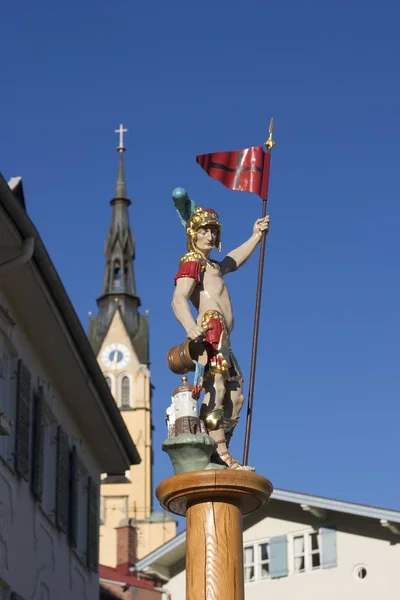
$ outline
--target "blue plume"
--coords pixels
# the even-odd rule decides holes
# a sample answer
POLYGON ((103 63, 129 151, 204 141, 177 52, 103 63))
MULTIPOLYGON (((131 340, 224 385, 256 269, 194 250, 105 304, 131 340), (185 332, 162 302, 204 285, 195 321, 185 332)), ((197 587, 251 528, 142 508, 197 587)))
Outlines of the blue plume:
POLYGON ((189 197, 187 192, 184 188, 178 187, 173 190, 172 195, 173 199, 178 215, 183 226, 185 226, 187 222, 193 215, 197 206, 189 197))

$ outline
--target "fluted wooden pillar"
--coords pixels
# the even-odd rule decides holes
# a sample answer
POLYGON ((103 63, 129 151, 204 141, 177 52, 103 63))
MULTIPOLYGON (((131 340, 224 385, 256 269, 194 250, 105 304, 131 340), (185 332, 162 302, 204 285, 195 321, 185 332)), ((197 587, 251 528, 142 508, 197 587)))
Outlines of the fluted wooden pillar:
POLYGON ((183 473, 171 477, 160 483, 156 490, 156 494, 162 506, 169 511, 187 518, 186 545, 186 600, 244 600, 242 516, 255 511, 267 502, 272 491, 272 485, 266 478, 250 472, 229 470, 209 470, 183 473))

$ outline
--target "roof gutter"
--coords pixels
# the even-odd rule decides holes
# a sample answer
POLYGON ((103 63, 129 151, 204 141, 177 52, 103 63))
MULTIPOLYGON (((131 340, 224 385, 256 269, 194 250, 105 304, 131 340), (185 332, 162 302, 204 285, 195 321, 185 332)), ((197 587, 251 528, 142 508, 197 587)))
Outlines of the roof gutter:
POLYGON ((22 265, 26 264, 32 257, 34 249, 34 238, 28 238, 24 240, 21 252, 19 255, 11 259, 9 259, 0 264, 0 272, 3 272, 9 269, 22 265))
POLYGON ((139 464, 141 459, 121 416, 98 364, 92 348, 56 270, 35 227, 24 209, 20 206, 3 176, 0 173, 0 198, 4 209, 17 228, 21 236, 28 245, 14 261, 19 259, 22 265, 32 257, 45 283, 49 292, 63 319, 76 347, 76 351, 80 356, 98 392, 106 412, 117 433, 130 464, 139 464), (32 243, 32 255, 28 258, 31 247, 32 243))

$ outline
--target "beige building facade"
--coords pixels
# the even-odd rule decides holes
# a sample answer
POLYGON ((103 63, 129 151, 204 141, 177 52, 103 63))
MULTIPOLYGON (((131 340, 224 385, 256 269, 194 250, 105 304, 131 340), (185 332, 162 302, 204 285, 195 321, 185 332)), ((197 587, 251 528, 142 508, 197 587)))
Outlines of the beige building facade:
POLYGON ((0 600, 99 600, 98 563, 98 543, 100 474, 105 471, 122 474, 133 464, 139 463, 140 459, 110 392, 82 327, 36 229, 27 214, 21 178, 14 179, 8 184, 0 175, 0 600))
POLYGON ((135 242, 129 220, 129 199, 126 192, 123 156, 124 148, 119 147, 119 160, 115 195, 110 204, 112 208, 111 219, 105 244, 105 264, 102 293, 98 301, 98 313, 90 322, 89 336, 98 361, 117 405, 141 457, 141 463, 128 469, 123 477, 108 473, 103 474, 101 494, 100 564, 115 568, 117 557, 117 539, 116 528, 128 519, 135 523, 137 531, 137 557, 141 558, 174 537, 176 533, 176 522, 166 513, 153 511, 152 452, 152 389, 150 373, 148 317, 139 311, 140 299, 137 293, 134 270, 135 242))

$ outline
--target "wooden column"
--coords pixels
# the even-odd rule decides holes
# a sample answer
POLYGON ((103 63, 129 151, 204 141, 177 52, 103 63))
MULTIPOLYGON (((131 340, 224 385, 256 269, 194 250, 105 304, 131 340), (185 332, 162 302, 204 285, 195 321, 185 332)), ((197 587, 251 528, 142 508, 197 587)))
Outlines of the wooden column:
POLYGON ((272 492, 272 485, 266 478, 251 472, 228 470, 211 470, 182 473, 171 477, 160 483, 156 490, 157 497, 164 508, 173 513, 187 517, 186 562, 186 600, 244 600, 242 516, 255 511, 267 502, 272 492))

